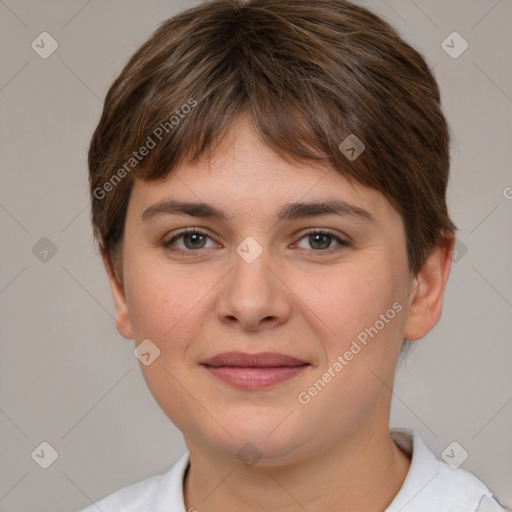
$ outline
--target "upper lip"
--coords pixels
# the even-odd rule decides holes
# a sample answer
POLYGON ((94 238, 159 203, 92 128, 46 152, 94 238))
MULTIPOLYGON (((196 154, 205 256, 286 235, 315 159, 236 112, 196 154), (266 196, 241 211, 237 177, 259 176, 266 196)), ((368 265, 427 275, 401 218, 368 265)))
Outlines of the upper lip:
POLYGON ((220 353, 206 360, 202 364, 207 366, 216 367, 226 366, 233 367, 290 367, 308 364, 307 362, 288 355, 274 352, 246 353, 233 351, 229 352, 220 353))

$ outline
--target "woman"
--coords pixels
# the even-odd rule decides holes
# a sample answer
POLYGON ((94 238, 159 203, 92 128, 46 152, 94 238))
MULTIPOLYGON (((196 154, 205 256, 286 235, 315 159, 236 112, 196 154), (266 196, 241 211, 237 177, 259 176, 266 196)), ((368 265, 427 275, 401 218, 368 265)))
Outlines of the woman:
MULTIPOLYGON (((446 209, 446 191, 449 169, 449 129, 440 107, 439 88, 422 56, 404 41, 392 27, 371 12, 347 1, 216 0, 194 7, 165 22, 133 56, 107 94, 103 114, 92 140, 89 155, 93 224, 113 294, 118 332, 128 339, 134 339, 144 378, 157 403, 183 434, 189 451, 166 473, 125 488, 85 510, 119 511, 328 510, 362 512, 503 510, 490 490, 472 474, 437 460, 413 430, 388 428, 395 367, 404 344, 422 338, 439 321, 456 231, 446 209)), ((457 446, 452 446, 446 458, 460 459, 457 446)))

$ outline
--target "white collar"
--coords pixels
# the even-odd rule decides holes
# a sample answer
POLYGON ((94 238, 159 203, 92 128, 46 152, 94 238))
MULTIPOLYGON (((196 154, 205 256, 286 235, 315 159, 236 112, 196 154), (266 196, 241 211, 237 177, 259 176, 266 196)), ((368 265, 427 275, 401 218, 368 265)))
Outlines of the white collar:
MULTIPOLYGON (((392 428, 389 433, 397 445, 411 457, 411 465, 401 488, 385 512, 496 512, 504 510, 494 501, 491 491, 474 475, 461 469, 455 469, 437 459, 414 430, 392 428)), ((100 509, 110 512, 150 510, 154 512, 186 512, 183 495, 183 486, 184 476, 189 464, 189 453, 184 453, 167 473, 155 476, 120 491, 97 505, 105 505, 100 509)))

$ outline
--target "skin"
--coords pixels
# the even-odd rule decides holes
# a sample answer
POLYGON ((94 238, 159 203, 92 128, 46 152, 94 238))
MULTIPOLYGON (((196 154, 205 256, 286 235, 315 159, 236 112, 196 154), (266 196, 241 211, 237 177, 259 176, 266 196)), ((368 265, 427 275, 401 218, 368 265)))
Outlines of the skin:
POLYGON ((161 352, 150 366, 140 365, 147 385, 163 411, 182 430, 192 461, 184 483, 185 506, 203 512, 233 510, 268 511, 324 510, 382 512, 398 493, 411 463, 389 436, 389 414, 395 369, 403 337, 413 340, 423 337, 437 322, 441 314, 443 294, 450 269, 453 239, 436 246, 416 277, 409 272, 404 228, 400 215, 380 192, 350 183, 336 171, 314 163, 288 163, 257 139, 248 118, 241 117, 209 160, 181 164, 171 175, 155 183, 136 182, 129 201, 123 244, 123 284, 115 278, 105 253, 103 257, 114 299, 118 332, 127 339, 150 339, 161 352), (311 364, 294 378, 262 390, 237 390, 213 376, 199 363, 218 353, 234 350, 252 353, 270 351, 285 353, 311 364), (397 302, 403 307, 306 406, 297 401, 298 393, 308 390, 349 347, 354 339, 397 302), (367 211, 374 220, 348 215, 325 215, 276 222, 274 216, 286 202, 322 200, 338 198, 367 211), (202 201, 226 212, 226 221, 182 215, 161 215, 145 222, 140 217, 148 207, 169 198, 185 201, 202 201), (241 242, 251 235, 264 251, 250 264, 235 251, 241 242), (185 228, 197 228, 208 237, 199 241, 186 236, 174 241, 174 247, 188 253, 171 252, 162 245, 185 228), (245 465, 236 454, 249 441, 262 455, 255 465, 245 465), (333 238, 308 237, 308 228, 327 230, 351 244, 345 247, 333 238))

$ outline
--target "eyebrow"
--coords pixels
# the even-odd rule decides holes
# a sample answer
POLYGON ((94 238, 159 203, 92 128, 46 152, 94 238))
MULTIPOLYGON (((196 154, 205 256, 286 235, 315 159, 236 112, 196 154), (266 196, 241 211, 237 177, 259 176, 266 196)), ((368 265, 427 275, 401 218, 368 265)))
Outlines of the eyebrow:
MULTIPOLYGON (((369 212, 357 206, 342 200, 333 198, 322 201, 287 203, 280 209, 276 216, 277 221, 288 220, 326 215, 337 215, 354 217, 373 222, 374 219, 369 212)), ((146 222, 155 218, 168 215, 184 215, 195 217, 212 219, 227 222, 228 218, 226 214, 221 210, 209 204, 201 202, 187 202, 168 199, 155 204, 147 208, 141 215, 142 220, 146 222)))

